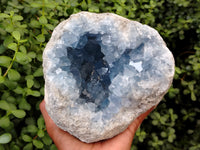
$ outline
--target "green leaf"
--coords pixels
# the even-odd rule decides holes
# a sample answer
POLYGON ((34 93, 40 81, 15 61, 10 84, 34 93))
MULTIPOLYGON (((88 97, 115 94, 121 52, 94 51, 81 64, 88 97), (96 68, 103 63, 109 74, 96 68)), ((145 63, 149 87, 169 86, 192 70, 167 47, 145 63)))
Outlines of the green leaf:
POLYGON ((10 142, 12 138, 12 135, 9 133, 5 133, 1 135, 0 136, 0 144, 6 144, 10 142))
POLYGON ((51 145, 52 144, 52 140, 49 136, 48 134, 45 134, 43 138, 42 137, 42 141, 43 141, 45 145, 51 145))
POLYGON ((45 41, 45 36, 42 34, 41 34, 36 37, 37 41, 41 42, 41 43, 45 41))
POLYGON ((23 94, 24 93, 24 89, 19 86, 17 86, 16 89, 12 90, 16 93, 19 94, 23 94))
POLYGON ((26 135, 22 135, 22 139, 26 142, 31 142, 32 140, 32 138, 30 136, 26 135))
POLYGON ((30 7, 36 8, 43 7, 43 4, 31 2, 33 3, 29 4, 32 6, 30 7))
POLYGON ((41 16, 39 19, 39 22, 44 25, 47 24, 47 20, 45 16, 41 16))
POLYGON ((37 147, 38 149, 42 149, 44 145, 41 141, 35 139, 34 141, 33 139, 33 145, 37 147))
POLYGON ((3 46, 7 47, 10 43, 13 43, 13 37, 11 36, 6 36, 4 42, 3 41, 3 46))
POLYGON ((3 46, 5 45, 0 45, 0 54, 3 54, 6 50, 7 49, 3 46))
POLYGON ((33 148, 33 147, 32 143, 29 143, 25 145, 23 149, 24 150, 32 150, 33 148))
POLYGON ((16 70, 12 69, 10 69, 8 73, 8 76, 9 80, 14 81, 18 81, 19 80, 21 76, 20 75, 16 70))
POLYGON ((41 116, 37 121, 37 124, 39 129, 43 129, 45 127, 44 120, 41 116))
POLYGON ((38 68, 34 73, 33 75, 34 77, 38 77, 43 76, 43 69, 42 68, 38 68))
POLYGON ((52 144, 50 147, 50 150, 58 150, 56 146, 54 145, 56 144, 52 144))
POLYGON ((8 24, 10 25, 7 25, 5 29, 6 29, 6 31, 10 33, 14 30, 14 26, 12 24, 8 24))
POLYGON ((0 76, 0 84, 4 82, 5 80, 6 79, 2 76, 0 76))
POLYGON ((27 95, 31 95, 37 97, 41 96, 40 95, 40 92, 34 90, 28 89, 27 90, 27 95))
POLYGON ((23 20, 23 17, 19 15, 16 15, 12 17, 13 21, 19 21, 23 20))
POLYGON ((30 60, 31 61, 29 57, 25 54, 21 52, 17 52, 16 57, 16 61, 21 64, 23 65, 27 64, 30 60))
POLYGON ((10 43, 8 46, 9 49, 16 51, 17 49, 17 44, 15 43, 10 43))
POLYGON ((37 133, 38 137, 42 138, 43 136, 44 138, 44 131, 41 129, 39 129, 37 133))
POLYGON ((40 28, 40 23, 36 20, 31 20, 30 25, 34 28, 40 28))
POLYGON ((19 43, 24 43, 28 41, 28 39, 22 39, 24 40, 19 40, 19 43))
POLYGON ((0 103, 0 109, 9 111, 10 110, 11 110, 9 103, 4 100, 1 100, 0 103))
POLYGON ((196 97, 194 92, 192 90, 191 95, 191 99, 194 101, 196 101, 196 97))
POLYGON ((11 81, 7 79, 8 80, 5 80, 3 84, 9 88, 11 90, 15 89, 17 87, 17 83, 13 81, 11 81))
POLYGON ((0 13, 0 19, 3 18, 9 18, 10 16, 9 15, 4 13, 0 13))
POLYGON ((0 56, 0 66, 8 67, 10 64, 11 59, 12 60, 10 57, 6 56, 0 56))
POLYGON ((45 25, 48 29, 53 30, 54 28, 54 26, 50 24, 45 24, 45 25))
POLYGON ((31 110, 31 106, 24 98, 20 101, 19 106, 20 110, 21 109, 30 111, 31 110))
POLYGON ((27 87, 30 88, 33 86, 34 82, 32 79, 27 79, 27 87))
POLYGON ((27 128, 27 132, 31 133, 35 133, 39 130, 38 129, 35 125, 28 125, 27 128))
POLYGON ((12 35, 18 42, 20 39, 20 32, 18 31, 14 31, 13 30, 12 35))
POLYGON ((10 121, 8 116, 3 116, 5 117, 0 118, 0 127, 2 128, 6 128, 10 125, 10 121))
POLYGON ((22 45, 19 47, 19 49, 20 51, 25 54, 27 53, 26 47, 22 45))
POLYGON ((36 57, 36 53, 34 52, 29 52, 27 55, 31 58, 35 58, 36 57))
POLYGON ((23 110, 13 110, 11 111, 14 116, 18 118, 24 118, 26 114, 27 113, 23 110))

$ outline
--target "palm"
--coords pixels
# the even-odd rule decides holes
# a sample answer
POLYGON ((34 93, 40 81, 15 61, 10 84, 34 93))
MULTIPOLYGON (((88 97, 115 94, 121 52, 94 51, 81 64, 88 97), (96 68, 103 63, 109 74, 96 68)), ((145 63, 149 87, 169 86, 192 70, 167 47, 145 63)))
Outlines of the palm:
POLYGON ((59 150, 129 150, 131 147, 132 141, 135 133, 137 129, 142 122, 145 117, 155 108, 153 107, 145 113, 141 115, 135 120, 133 122, 125 131, 118 135, 112 138, 107 140, 89 144, 82 142, 74 137, 73 136, 57 127, 50 117, 46 111, 45 107, 45 103, 44 101, 40 104, 40 108, 42 113, 45 120, 47 131, 59 150))

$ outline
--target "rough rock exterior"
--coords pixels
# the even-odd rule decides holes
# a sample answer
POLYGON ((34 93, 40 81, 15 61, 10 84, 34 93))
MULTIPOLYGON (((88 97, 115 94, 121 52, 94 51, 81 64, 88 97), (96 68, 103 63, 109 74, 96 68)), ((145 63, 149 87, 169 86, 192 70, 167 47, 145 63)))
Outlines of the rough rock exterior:
POLYGON ((135 21, 131 21, 117 15, 109 13, 98 14, 85 12, 81 12, 70 17, 70 18, 60 23, 53 31, 52 36, 45 49, 43 55, 43 61, 45 84, 45 99, 47 112, 56 124, 58 126, 83 141, 89 143, 98 141, 110 138, 125 130, 132 121, 137 118, 140 114, 145 112, 153 106, 158 104, 171 85, 174 73, 174 59, 163 40, 156 30, 146 25, 143 25, 135 21))

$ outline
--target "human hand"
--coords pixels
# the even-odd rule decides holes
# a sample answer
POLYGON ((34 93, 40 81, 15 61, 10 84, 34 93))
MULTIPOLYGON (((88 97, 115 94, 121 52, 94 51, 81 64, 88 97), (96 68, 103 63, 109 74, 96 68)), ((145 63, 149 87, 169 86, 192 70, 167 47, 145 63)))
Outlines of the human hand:
POLYGON ((44 118, 46 126, 47 131, 49 135, 52 139, 59 150, 130 150, 135 133, 138 128, 147 115, 156 107, 153 107, 146 112, 141 115, 133 121, 125 131, 114 137, 113 138, 102 141, 101 141, 94 143, 87 144, 87 143, 82 142, 73 136, 57 127, 56 125, 50 117, 47 112, 45 108, 45 101, 43 100, 40 105, 40 109, 44 118))

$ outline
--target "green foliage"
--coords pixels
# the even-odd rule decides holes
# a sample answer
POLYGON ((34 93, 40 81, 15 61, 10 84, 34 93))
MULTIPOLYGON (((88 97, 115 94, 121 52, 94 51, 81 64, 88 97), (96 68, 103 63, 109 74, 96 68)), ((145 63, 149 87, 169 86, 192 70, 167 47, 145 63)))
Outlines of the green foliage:
POLYGON ((67 19, 71 14, 81 11, 100 12, 112 12, 133 20, 149 25, 157 29, 174 55, 176 64, 175 75, 173 85, 163 100, 145 121, 137 132, 133 144, 132 149, 147 149, 170 150, 174 149, 179 150, 196 150, 200 149, 200 107, 200 34, 200 0, 1 0, 0 15, 0 149, 24 150, 39 149, 46 149, 55 150, 56 148, 46 131, 44 121, 39 110, 38 105, 43 98, 44 94, 44 83, 42 67, 42 54, 45 46, 51 35, 52 31, 57 24, 63 20, 67 19))

